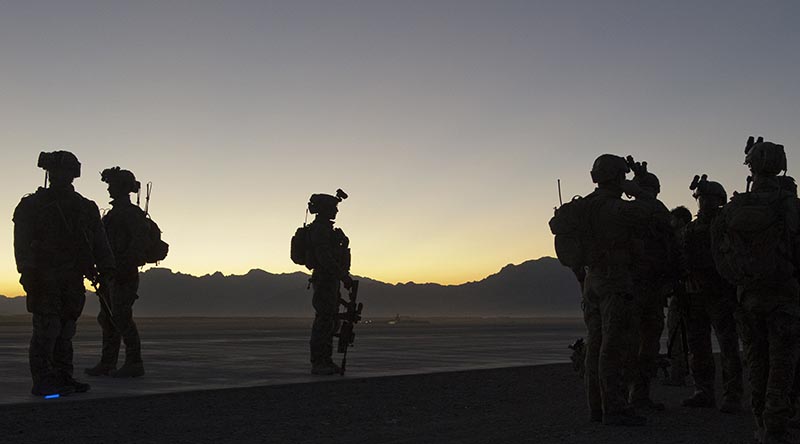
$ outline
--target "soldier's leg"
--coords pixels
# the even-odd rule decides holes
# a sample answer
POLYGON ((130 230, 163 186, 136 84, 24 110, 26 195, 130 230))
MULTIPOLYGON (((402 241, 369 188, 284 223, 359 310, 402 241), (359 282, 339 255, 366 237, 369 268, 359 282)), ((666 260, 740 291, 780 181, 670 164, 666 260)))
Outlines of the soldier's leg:
POLYGON ((684 357, 683 341, 681 340, 680 323, 680 312, 676 296, 670 297, 667 319, 667 325, 668 339, 673 339, 669 346, 671 347, 668 351, 670 355, 670 368, 669 377, 665 384, 681 386, 685 384, 686 378, 688 371, 684 357))
POLYGON ((722 370, 723 408, 727 409, 739 405, 743 392, 743 375, 740 349, 735 316, 736 306, 736 301, 732 298, 719 301, 711 306, 711 321, 719 344, 722 370))
POLYGON ((745 360, 749 369, 749 379, 751 390, 751 406, 756 424, 759 428, 763 428, 763 416, 769 367, 769 344, 767 338, 767 324, 754 313, 749 311, 739 311, 737 321, 741 335, 745 360))
POLYGON ((715 366, 711 338, 711 321, 704 302, 705 295, 693 294, 691 306, 686 324, 687 328, 687 340, 689 351, 689 362, 695 388, 695 392, 692 397, 684 401, 683 405, 693 407, 713 407, 715 403, 715 366))
POLYGON ((141 348, 141 344, 138 329, 133 318, 132 307, 132 303, 127 304, 116 305, 119 321, 119 325, 120 333, 126 346, 125 363, 142 363, 141 348))
POLYGON ((57 339, 61 331, 61 324, 60 319, 57 315, 51 314, 43 314, 33 313, 32 320, 32 335, 29 350, 29 362, 31 374, 34 385, 38 384, 48 379, 52 379, 57 376, 53 359, 54 350, 56 345, 57 339))
POLYGON ((638 341, 637 329, 639 325, 632 293, 618 292, 610 292, 602 296, 601 305, 602 327, 602 341, 599 360, 599 369, 605 416, 626 414, 628 410, 627 395, 627 381, 626 374, 635 367, 636 345, 638 341))
POLYGON ((779 311, 774 311, 768 316, 767 320, 769 355, 769 369, 766 387, 766 396, 763 417, 765 428, 768 433, 775 433, 779 434, 785 432, 787 424, 793 413, 790 396, 790 392, 792 387, 797 353, 798 319, 795 315, 779 311))
POLYGON ((116 368, 121 344, 121 336, 112 322, 110 314, 102 304, 97 319, 102 331, 102 347, 100 363, 102 367, 109 369, 116 368))
POLYGON ((55 368, 62 377, 71 378, 73 374, 73 347, 72 340, 76 332, 76 319, 62 318, 60 321, 60 328, 59 335, 57 336, 53 353, 53 362, 55 368))
POLYGON ((583 304, 584 319, 587 330, 587 337, 585 345, 585 370, 584 377, 585 387, 590 416, 590 421, 602 421, 603 405, 600 385, 599 368, 599 362, 600 350, 602 342, 602 318, 599 306, 596 302, 596 295, 592 294, 586 294, 590 291, 584 290, 583 304))
POLYGON ((631 401, 645 407, 663 409, 664 405, 650 402, 650 382, 656 376, 658 355, 660 350, 660 341, 664 327, 663 299, 655 287, 647 286, 647 293, 640 295, 643 299, 640 323, 640 333, 638 363, 639 370, 630 397, 631 401))
POLYGON ((339 290, 339 281, 331 279, 318 279, 312 283, 314 291, 312 303, 315 310, 315 315, 310 342, 311 361, 312 365, 321 365, 330 361, 332 356, 332 349, 333 335, 337 327, 337 321, 339 290))
POLYGON ((115 300, 115 304, 119 306, 120 318, 120 332, 126 347, 126 364, 142 364, 141 347, 141 340, 139 334, 138 328, 133 318, 133 306, 138 297, 137 293, 139 284, 138 272, 131 272, 133 278, 119 283, 115 300))

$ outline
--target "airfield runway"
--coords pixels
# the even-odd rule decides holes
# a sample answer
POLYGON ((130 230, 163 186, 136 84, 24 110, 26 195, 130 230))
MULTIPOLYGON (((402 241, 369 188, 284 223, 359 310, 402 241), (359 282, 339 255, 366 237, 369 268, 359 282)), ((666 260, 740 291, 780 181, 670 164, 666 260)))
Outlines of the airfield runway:
MULTIPOLYGON (((89 393, 69 397, 70 400, 148 394, 319 381, 321 377, 309 375, 308 344, 311 319, 215 318, 138 319, 147 373, 145 377, 129 380, 85 377, 82 370, 95 364, 100 354, 100 330, 93 318, 83 317, 74 342, 76 378, 93 385, 89 393)), ((337 379, 412 374, 569 362, 568 342, 585 334, 582 320, 514 319, 469 320, 449 319, 432 319, 424 323, 402 323, 390 326, 385 319, 357 325, 355 347, 349 351, 347 376, 337 379)), ((0 404, 45 401, 30 395, 30 379, 27 360, 27 351, 31 328, 28 316, 0 318, 0 404)))
MULTIPOLYGON (((654 398, 667 402, 667 412, 650 413, 648 426, 635 428, 608 427, 588 422, 582 383, 570 369, 568 343, 584 333, 580 320, 433 320, 429 323, 388 325, 384 321, 360 325, 347 376, 314 377, 308 374, 307 341, 309 320, 261 319, 140 319, 148 374, 133 380, 82 377, 94 385, 90 393, 46 401, 28 394, 29 384, 26 355, 29 326, 25 316, 0 322, 0 442, 24 444, 43 443, 146 443, 150 444, 197 443, 440 443, 597 443, 601 444, 688 443, 738 444, 752 442, 752 421, 745 405, 741 413, 727 416, 713 409, 696 410, 680 407, 680 400, 691 393, 691 388, 654 386, 654 398)), ((93 364, 99 350, 99 331, 90 318, 81 323, 75 345, 77 369, 93 364)))

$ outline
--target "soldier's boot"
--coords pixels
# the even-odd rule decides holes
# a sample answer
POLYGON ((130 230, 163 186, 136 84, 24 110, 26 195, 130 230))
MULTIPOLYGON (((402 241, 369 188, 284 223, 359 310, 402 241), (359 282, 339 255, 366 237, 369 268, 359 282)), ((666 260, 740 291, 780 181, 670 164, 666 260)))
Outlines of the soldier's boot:
POLYGON ((681 402, 681 405, 685 407, 698 408, 713 408, 716 406, 713 396, 701 391, 696 391, 691 397, 686 399, 681 402))
POLYGON ((52 376, 47 376, 34 383, 31 389, 31 394, 35 396, 48 396, 55 395, 66 396, 75 392, 75 388, 71 385, 67 385, 59 378, 52 376))
POLYGON ((736 414, 742 410, 742 406, 741 399, 737 397, 727 397, 726 395, 723 399, 719 409, 720 412, 730 414, 736 414))
POLYGON ((120 347, 121 337, 114 331, 112 327, 108 326, 103 328, 101 358, 99 363, 93 367, 84 369, 84 373, 89 376, 95 377, 100 376, 106 376, 116 369, 120 347))
POLYGON ((656 402, 649 398, 642 398, 644 399, 639 399, 632 402, 632 406, 637 409, 657 411, 664 411, 666 407, 664 403, 656 402))
POLYGON ((145 371, 142 360, 138 362, 127 362, 122 366, 118 369, 110 372, 110 376, 117 378, 127 378, 140 377, 145 374, 145 371))
POLYGON ((311 373, 314 375, 332 375, 341 373, 341 368, 337 365, 329 358, 312 363, 312 368, 311 373))
POLYGON ((144 375, 145 371, 141 354, 141 348, 139 336, 135 324, 129 327, 123 335, 126 348, 126 353, 125 362, 122 367, 110 373, 111 376, 117 378, 126 378, 139 377, 144 375))
POLYGON ((98 376, 105 376, 109 375, 112 371, 116 370, 116 366, 111 364, 107 364, 101 361, 93 367, 84 369, 84 373, 89 376, 95 377, 98 376))
POLYGON ((642 426, 646 424, 647 418, 643 416, 637 415, 634 411, 630 410, 631 411, 625 411, 618 414, 604 414, 602 418, 602 422, 604 425, 619 426, 642 426))
POLYGON ((89 391, 91 387, 89 384, 80 382, 76 380, 69 374, 62 375, 63 384, 66 386, 70 386, 74 388, 74 393, 84 393, 89 391))

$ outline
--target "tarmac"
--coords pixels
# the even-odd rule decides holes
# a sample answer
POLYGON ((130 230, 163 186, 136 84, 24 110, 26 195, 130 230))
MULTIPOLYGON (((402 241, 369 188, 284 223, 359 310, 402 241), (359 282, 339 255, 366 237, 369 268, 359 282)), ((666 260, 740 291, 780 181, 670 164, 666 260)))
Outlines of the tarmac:
MULTIPOLYGON (((92 378, 83 374, 83 369, 95 365, 100 354, 100 330, 93 318, 83 317, 74 341, 76 378, 93 386, 90 392, 64 398, 59 401, 296 383, 317 382, 320 378, 309 373, 308 341, 311 319, 238 318, 146 318, 137 320, 142 339, 142 346, 147 375, 134 379, 92 378)), ((349 351, 347 374, 336 379, 375 377, 569 362, 568 342, 584 334, 583 321, 575 319, 435 319, 391 325, 384 319, 357 325, 355 344, 349 351)), ((0 404, 9 404, 53 401, 31 396, 27 352, 31 329, 29 316, 0 317, 0 404)))

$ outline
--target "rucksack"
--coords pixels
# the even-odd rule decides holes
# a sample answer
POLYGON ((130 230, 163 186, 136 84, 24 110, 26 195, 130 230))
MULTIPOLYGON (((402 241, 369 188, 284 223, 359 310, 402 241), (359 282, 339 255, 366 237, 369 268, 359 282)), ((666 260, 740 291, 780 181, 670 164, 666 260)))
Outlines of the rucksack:
POLYGON ((161 236, 162 232, 156 222, 148 215, 145 217, 148 228, 148 244, 145 250, 145 263, 156 264, 165 259, 168 254, 169 248, 169 244, 162 240, 161 236))
POLYGON ((308 255, 310 246, 309 237, 309 226, 304 224, 303 226, 298 228, 291 239, 290 257, 293 262, 298 265, 304 265, 310 268, 309 266, 308 255))
POLYGON ((717 270, 723 278, 735 285, 741 285, 757 281, 781 281, 791 277, 794 272, 794 237, 787 223, 787 211, 796 210, 796 198, 785 192, 769 193, 749 192, 735 195, 715 219, 712 225, 712 250, 717 270))
POLYGON ((557 257, 562 265, 572 268, 587 266, 587 242, 586 237, 588 233, 587 214, 589 198, 576 197, 555 210, 554 216, 550 219, 549 224, 551 231, 555 236, 555 248, 557 257))

